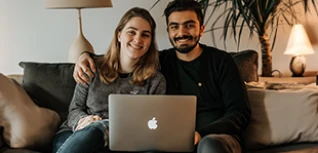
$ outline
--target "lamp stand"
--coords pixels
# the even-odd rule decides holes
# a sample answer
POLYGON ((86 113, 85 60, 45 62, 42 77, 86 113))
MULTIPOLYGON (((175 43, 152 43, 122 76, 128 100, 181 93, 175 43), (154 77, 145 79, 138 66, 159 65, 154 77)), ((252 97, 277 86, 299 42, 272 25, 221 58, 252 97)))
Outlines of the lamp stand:
POLYGON ((82 32, 81 14, 81 10, 82 9, 78 8, 78 21, 79 27, 78 34, 75 40, 71 45, 69 52, 69 54, 68 61, 74 63, 78 60, 78 58, 83 51, 88 51, 94 53, 93 47, 92 46, 84 36, 82 32))
POLYGON ((306 64, 306 60, 304 56, 302 55, 296 55, 292 57, 290 64, 290 69, 292 73, 292 77, 303 77, 304 71, 305 73, 306 64))

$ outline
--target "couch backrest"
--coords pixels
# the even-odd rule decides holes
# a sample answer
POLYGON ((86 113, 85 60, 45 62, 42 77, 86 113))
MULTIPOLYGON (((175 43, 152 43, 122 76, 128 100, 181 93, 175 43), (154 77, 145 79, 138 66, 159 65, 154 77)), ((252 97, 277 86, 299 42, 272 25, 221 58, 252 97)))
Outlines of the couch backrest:
POLYGON ((250 82, 254 81, 257 82, 259 78, 258 75, 258 54, 256 51, 252 50, 243 50, 245 51, 235 52, 229 52, 232 56, 234 59, 237 65, 240 72, 240 74, 242 78, 245 82, 250 82))
POLYGON ((23 62, 18 63, 24 70, 23 75, 22 86, 27 92, 35 103, 40 106, 54 110, 58 113, 62 121, 63 121, 67 118, 69 105, 72 99, 76 83, 73 77, 74 64, 68 63, 45 63, 23 62))
MULTIPOLYGON (((68 112, 68 108, 73 96, 74 91, 76 83, 73 77, 74 64, 68 63, 47 63, 25 62, 20 62, 19 64, 24 70, 23 75, 9 75, 20 83, 27 92, 35 103, 40 106, 51 109, 57 112, 60 116, 62 121, 66 119, 68 112)), ((258 55, 256 51, 252 50, 246 50, 239 52, 232 52, 230 53, 234 59, 238 66, 241 75, 243 80, 247 82, 254 81, 258 81, 257 69, 258 65, 258 55)))

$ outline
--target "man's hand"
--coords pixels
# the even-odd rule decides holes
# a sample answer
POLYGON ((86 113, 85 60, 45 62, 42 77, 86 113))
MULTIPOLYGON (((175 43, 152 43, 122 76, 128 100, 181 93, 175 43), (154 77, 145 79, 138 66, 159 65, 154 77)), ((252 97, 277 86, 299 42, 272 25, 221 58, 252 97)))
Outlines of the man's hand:
POLYGON ((100 116, 96 115, 90 115, 88 116, 87 116, 83 118, 80 119, 75 130, 76 131, 82 129, 88 125, 95 121, 102 120, 102 118, 100 116))
POLYGON ((196 131, 195 132, 194 141, 194 145, 197 145, 201 139, 201 135, 196 131))
POLYGON ((73 75, 74 78, 77 83, 85 84, 91 81, 89 77, 93 78, 94 77, 95 69, 95 65, 93 60, 89 55, 88 53, 82 53, 77 62, 76 63, 74 70, 73 75))

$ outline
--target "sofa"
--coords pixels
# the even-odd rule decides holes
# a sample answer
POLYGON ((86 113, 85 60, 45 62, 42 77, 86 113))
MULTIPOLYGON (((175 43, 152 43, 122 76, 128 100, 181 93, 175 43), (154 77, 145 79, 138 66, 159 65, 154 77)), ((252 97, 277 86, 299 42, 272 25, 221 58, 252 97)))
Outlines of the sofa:
MULTIPOLYGON (((76 83, 73 78, 74 64, 68 63, 50 63, 20 62, 19 64, 24 70, 22 75, 4 75, 0 73, 0 153, 50 153, 52 140, 56 131, 61 123, 66 119, 68 112, 68 107, 71 100, 76 83)), ((285 89, 279 90, 271 88, 270 84, 258 82, 257 67, 258 69, 258 53, 252 50, 231 53, 238 66, 242 78, 246 83, 252 113, 251 122, 243 134, 245 151, 251 153, 318 153, 318 87, 310 85, 299 88, 295 85, 293 89, 285 89)))

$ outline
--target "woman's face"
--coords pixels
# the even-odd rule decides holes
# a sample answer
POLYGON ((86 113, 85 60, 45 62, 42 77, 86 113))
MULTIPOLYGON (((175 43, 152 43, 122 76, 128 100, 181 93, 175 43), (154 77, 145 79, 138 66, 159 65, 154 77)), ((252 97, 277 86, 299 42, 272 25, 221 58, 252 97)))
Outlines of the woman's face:
POLYGON ((121 59, 126 59, 128 58, 132 60, 139 60, 148 50, 151 44, 152 36, 152 32, 150 24, 144 19, 140 17, 134 17, 130 19, 122 30, 122 31, 118 33, 118 40, 120 43, 120 53, 121 59))

